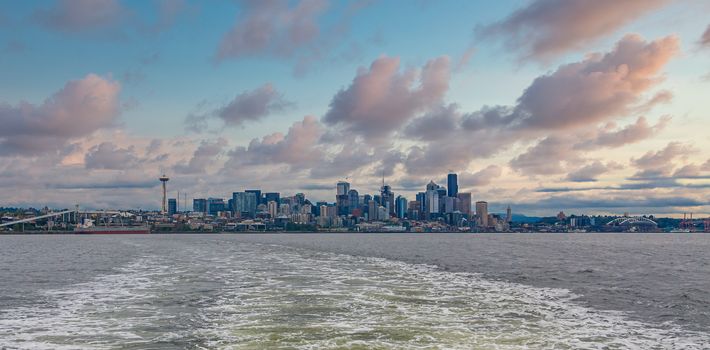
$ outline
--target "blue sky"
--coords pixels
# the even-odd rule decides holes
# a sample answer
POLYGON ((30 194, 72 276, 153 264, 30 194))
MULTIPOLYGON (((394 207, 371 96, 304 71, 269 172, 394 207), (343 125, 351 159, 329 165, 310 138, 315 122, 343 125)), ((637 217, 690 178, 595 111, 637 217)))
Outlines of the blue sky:
POLYGON ((622 211, 676 215, 683 212, 710 212, 707 200, 710 138, 705 134, 710 48, 702 39, 710 22, 703 15, 710 9, 704 1, 630 1, 614 6, 607 2, 544 0, 516 1, 210 1, 0 1, 0 121, 8 128, 0 136, 0 187, 17 189, 4 205, 66 205, 76 202, 92 207, 157 207, 155 175, 161 171, 171 174, 171 188, 199 196, 225 196, 251 186, 292 194, 303 191, 313 199, 333 200, 330 186, 347 175, 362 192, 377 191, 377 175, 384 167, 394 188, 410 198, 429 180, 441 181, 449 169, 461 173, 462 188, 502 209, 510 203, 528 213, 547 214, 561 210, 612 213, 622 211), (635 198, 637 206, 617 207, 613 198, 635 198), (618 75, 596 88, 595 74, 618 75), (588 67, 575 71, 574 84, 565 69, 569 64, 588 67), (480 119, 483 112, 494 110, 502 119, 480 119), (424 81, 428 67, 435 64, 432 81, 424 81), (371 96, 384 83, 386 97, 371 96), (631 75, 618 74, 621 66, 631 67, 631 75), (626 140, 609 142, 610 133, 626 140), (604 145, 586 149, 578 143, 604 145), (357 77, 372 79, 378 83, 360 82, 357 77), (203 122, 197 131, 190 120, 203 122), (549 192, 564 187, 576 191, 549 192), (220 55, 225 44, 232 50, 220 55), (603 62, 604 54, 616 57, 603 62))

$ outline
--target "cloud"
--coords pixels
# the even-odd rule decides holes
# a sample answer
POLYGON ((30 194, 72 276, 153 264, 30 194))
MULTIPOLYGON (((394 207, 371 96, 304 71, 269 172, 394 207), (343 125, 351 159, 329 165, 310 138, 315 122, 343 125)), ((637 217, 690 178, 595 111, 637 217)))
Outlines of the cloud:
POLYGON ((571 152, 567 146, 569 145, 569 140, 563 137, 551 135, 545 138, 535 145, 527 149, 527 151, 519 155, 510 161, 510 166, 514 169, 525 175, 548 175, 557 174, 565 172, 567 163, 573 162, 577 162, 581 160, 575 152, 571 152))
POLYGON ((603 55, 598 53, 590 55, 583 61, 560 66, 556 71, 536 78, 518 99, 516 106, 512 108, 500 107, 490 108, 482 113, 476 113, 466 117, 463 125, 469 129, 505 127, 529 130, 562 130, 588 126, 637 111, 639 107, 648 106, 650 102, 666 100, 666 94, 657 95, 649 101, 643 101, 644 93, 661 81, 660 71, 669 60, 679 52, 679 39, 673 35, 649 42, 637 35, 627 35, 618 42, 613 50, 603 55))
POLYGON ((587 140, 580 142, 574 146, 574 149, 594 149, 600 147, 620 147, 624 145, 634 143, 649 138, 665 128, 671 119, 669 116, 664 116, 654 125, 650 125, 645 117, 639 117, 635 123, 626 126, 620 129, 614 129, 615 125, 610 123, 600 129, 594 139, 587 140))
POLYGON ((459 58, 456 63, 453 70, 457 72, 461 70, 467 66, 473 56, 476 52, 476 48, 474 47, 468 47, 464 52, 459 58))
POLYGON ((228 104, 220 108, 216 112, 217 116, 223 120, 227 126, 240 126, 247 121, 257 121, 276 111, 279 111, 291 103, 284 100, 281 94, 274 88, 272 84, 266 84, 252 91, 246 91, 238 95, 228 104))
POLYGON ((222 39, 215 56, 218 62, 226 59, 259 54, 268 54, 289 57, 299 48, 310 45, 316 40, 320 33, 317 21, 318 16, 324 12, 327 7, 327 2, 323 0, 302 0, 293 5, 286 1, 272 0, 262 1, 241 1, 242 12, 238 19, 236 24, 222 39))
POLYGON ((443 139, 448 135, 450 135, 451 131, 456 129, 460 118, 457 105, 453 104, 447 106, 442 106, 436 107, 426 114, 413 120, 404 128, 404 135, 413 138, 427 141, 443 139))
POLYGON ((177 173, 184 174, 202 174, 206 173, 208 169, 215 161, 217 156, 221 154, 223 150, 227 145, 227 141, 222 138, 212 141, 204 140, 200 143, 199 147, 195 150, 191 159, 187 163, 181 164, 175 164, 174 169, 177 173))
POLYGON ((473 173, 462 173, 460 176, 460 187, 476 187, 485 186, 499 179, 502 173, 502 167, 495 165, 489 165, 489 166, 477 172, 473 173))
POLYGON ((85 158, 85 167, 88 169, 112 169, 116 170, 125 169, 129 169, 136 166, 139 162, 133 147, 124 148, 120 148, 111 142, 103 142, 100 144, 92 147, 86 155, 85 158))
POLYGON ((122 23, 129 14, 128 10, 122 6, 120 2, 115 0, 58 0, 52 7, 36 10, 34 16, 41 24, 49 28, 65 32, 88 32, 115 27, 122 23))
POLYGON ((631 197, 623 195, 614 196, 610 196, 606 198, 587 198, 574 195, 561 195, 541 199, 528 203, 518 203, 513 206, 519 210, 527 209, 531 210, 550 209, 555 210, 584 209, 602 210, 606 209, 611 210, 618 210, 619 208, 650 209, 682 207, 692 207, 705 206, 709 204, 707 201, 703 201, 692 198, 679 196, 653 196, 631 197))
POLYGON ((694 151, 692 147, 678 142, 669 142, 666 147, 658 151, 649 151, 639 158, 634 158, 630 161, 640 170, 634 177, 640 179, 668 176, 672 171, 674 167, 674 161, 676 158, 683 157, 694 151))
POLYGON ((238 147, 229 152, 229 158, 225 165, 225 171, 235 170, 242 166, 249 165, 280 164, 290 165, 294 169, 298 169, 312 165, 323 158, 323 152, 316 147, 323 128, 314 116, 307 116, 302 120, 293 124, 286 135, 278 132, 263 137, 252 139, 247 147, 238 147))
MULTIPOLYGON (((223 121, 225 126, 242 126, 247 122, 261 120, 272 113, 283 110, 294 104, 284 99, 282 94, 277 91, 272 84, 268 83, 260 87, 253 90, 247 90, 235 96, 230 102, 225 105, 204 113, 196 112, 190 113, 185 120, 186 128, 191 131, 200 132, 207 128, 209 119, 215 117, 223 121)), ((203 109, 208 104, 205 100, 198 105, 197 109, 203 109)))
POLYGON ((612 162, 605 164, 598 160, 595 161, 580 168, 572 172, 567 175, 566 180, 574 182, 593 182, 597 181, 598 177, 606 173, 611 170, 621 168, 620 164, 612 162))
POLYGON ((35 154, 52 151, 66 144, 70 139, 88 135, 101 128, 111 125, 119 113, 119 106, 118 95, 121 87, 117 82, 90 73, 82 79, 70 81, 59 91, 39 105, 23 102, 15 106, 0 103, 0 122, 3 126, 0 130, 0 147, 4 154, 35 154))
POLYGON ((583 48, 608 35, 625 25, 647 13, 664 5, 668 0, 630 0, 608 1, 568 0, 535 0, 525 7, 514 12, 504 20, 476 29, 480 39, 487 39, 494 37, 502 37, 507 48, 517 51, 525 58, 531 58, 544 61, 567 52, 583 48))
POLYGON ((419 112, 423 112, 440 104, 448 88, 450 73, 448 57, 443 56, 429 61, 420 69, 407 69, 400 72, 400 58, 383 56, 375 60, 368 69, 361 69, 348 88, 340 90, 331 100, 329 109, 323 118, 323 122, 328 125, 343 127, 346 131, 355 133, 367 138, 376 138, 385 136, 398 129, 419 112))
POLYGON ((700 41, 700 45, 703 47, 710 47, 710 26, 709 24, 707 28, 701 37, 700 41))

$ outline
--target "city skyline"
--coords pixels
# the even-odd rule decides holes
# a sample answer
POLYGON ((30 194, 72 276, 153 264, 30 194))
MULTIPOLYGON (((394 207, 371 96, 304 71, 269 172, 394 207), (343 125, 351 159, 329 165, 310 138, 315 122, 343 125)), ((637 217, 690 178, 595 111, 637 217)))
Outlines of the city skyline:
POLYGON ((208 5, 191 1, 0 1, 0 80, 13 83, 0 85, 0 206, 69 207, 162 209, 159 175, 169 175, 167 198, 179 192, 191 198, 224 197, 238 190, 259 189, 286 194, 306 193, 311 200, 333 202, 338 181, 345 181, 362 193, 379 193, 383 176, 393 192, 412 200, 430 181, 450 187, 446 173, 458 173, 456 191, 490 203, 489 212, 503 213, 508 205, 527 215, 555 215, 559 210, 592 214, 647 214, 680 216, 684 213, 710 214, 710 139, 704 131, 708 115, 707 93, 710 85, 710 21, 704 18, 710 6, 702 1, 629 1, 621 4, 551 0, 498 2, 302 1, 219 2, 208 5))

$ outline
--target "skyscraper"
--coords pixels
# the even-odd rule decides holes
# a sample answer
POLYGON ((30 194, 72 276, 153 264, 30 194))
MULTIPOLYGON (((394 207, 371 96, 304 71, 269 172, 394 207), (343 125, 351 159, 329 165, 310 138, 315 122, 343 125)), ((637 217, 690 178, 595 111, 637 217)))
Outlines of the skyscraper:
POLYGON ((193 199, 193 212, 206 213, 207 211, 207 200, 203 198, 195 198, 197 199, 193 199))
POLYGON ((479 201, 477 202, 476 203, 476 214, 478 218, 478 222, 480 226, 487 227, 488 227, 488 211, 487 202, 483 201, 479 201))
POLYGON ((506 212, 506 221, 507 223, 511 223, 512 221, 512 211, 510 206, 508 206, 506 212))
POLYGON ((359 194, 357 190, 353 189, 352 189, 348 191, 349 203, 349 210, 352 214, 353 210, 358 209, 360 205, 359 200, 359 194))
POLYGON ((336 197, 337 215, 349 215, 349 197, 348 193, 350 189, 350 183, 343 181, 339 181, 336 186, 336 197))
POLYGON ((245 190, 246 193, 254 193, 256 200, 256 204, 258 207, 258 205, 263 203, 262 192, 261 190, 256 189, 253 189, 249 190, 245 190))
POLYGON ((271 218, 275 218, 278 214, 278 203, 274 201, 269 201, 267 204, 267 209, 269 214, 271 218))
POLYGON ((173 215, 177 213, 177 199, 173 198, 169 198, 171 199, 168 199, 168 213, 169 215, 173 215))
POLYGON ((453 173, 449 173, 447 177, 448 198, 449 197, 457 197, 458 191, 457 174, 453 173))
POLYGON ((394 194, 391 190, 391 187, 388 185, 383 185, 381 188, 381 205, 386 208, 389 214, 395 214, 395 198, 394 194))
POLYGON ((399 218, 403 218, 406 216, 407 212, 407 200, 404 196, 403 198, 401 195, 397 197, 395 201, 396 205, 395 206, 396 216, 399 218))
POLYGON ((470 218, 471 212, 471 193, 465 192, 460 192, 462 193, 458 193, 458 207, 457 209, 464 215, 467 220, 470 218))
POLYGON ((256 214, 257 200, 255 193, 251 192, 233 192, 233 198, 234 212, 235 216, 243 217, 245 216, 253 218, 256 214))

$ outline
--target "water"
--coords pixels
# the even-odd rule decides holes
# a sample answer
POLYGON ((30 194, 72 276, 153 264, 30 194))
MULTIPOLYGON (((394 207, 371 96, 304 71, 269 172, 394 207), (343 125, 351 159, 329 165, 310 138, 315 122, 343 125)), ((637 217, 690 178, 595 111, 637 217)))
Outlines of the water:
POLYGON ((272 235, 20 236, 0 236, 0 348, 44 349, 138 349, 207 348, 246 349, 516 349, 528 348, 583 349, 710 349, 710 235, 513 235, 423 234, 367 235, 282 234, 272 235))

